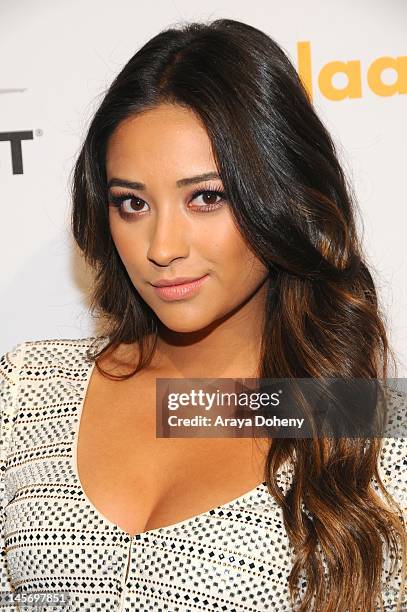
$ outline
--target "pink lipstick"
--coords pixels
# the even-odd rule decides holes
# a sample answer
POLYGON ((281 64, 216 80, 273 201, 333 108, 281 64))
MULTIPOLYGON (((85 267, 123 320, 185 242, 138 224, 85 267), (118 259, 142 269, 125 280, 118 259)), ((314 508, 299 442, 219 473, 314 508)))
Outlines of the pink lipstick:
POLYGON ((165 300, 170 301, 183 299, 196 293, 209 277, 209 275, 207 274, 200 278, 188 280, 181 278, 165 281, 160 281, 153 284, 155 290, 158 295, 165 300))

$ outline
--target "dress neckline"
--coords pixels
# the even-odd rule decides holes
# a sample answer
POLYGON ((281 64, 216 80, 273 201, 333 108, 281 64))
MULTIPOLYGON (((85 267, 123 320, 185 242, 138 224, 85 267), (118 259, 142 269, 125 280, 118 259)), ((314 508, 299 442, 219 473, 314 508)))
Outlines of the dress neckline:
POLYGON ((146 538, 151 535, 164 534, 182 526, 191 525, 199 519, 207 516, 216 511, 226 509, 235 503, 247 500, 260 492, 266 493, 270 498, 266 482, 264 481, 248 491, 239 496, 232 499, 225 503, 172 524, 143 531, 136 534, 131 534, 109 519, 95 506, 86 493, 82 485, 79 475, 77 461, 77 452, 80 424, 83 410, 92 374, 95 367, 95 361, 89 363, 88 370, 79 394, 80 398, 78 404, 72 432, 73 439, 71 444, 70 461, 73 475, 77 485, 88 506, 100 520, 120 533, 125 537, 132 539, 136 538, 139 539, 146 538))

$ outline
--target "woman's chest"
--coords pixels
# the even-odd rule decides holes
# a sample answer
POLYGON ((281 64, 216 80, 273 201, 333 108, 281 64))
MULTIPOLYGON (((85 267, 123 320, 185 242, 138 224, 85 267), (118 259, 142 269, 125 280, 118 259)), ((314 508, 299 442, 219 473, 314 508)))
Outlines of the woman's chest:
POLYGON ((57 598, 61 593, 68 593, 72 605, 66 609, 74 611, 91 608, 97 610, 171 609, 177 612, 215 608, 221 605, 226 612, 244 604, 248 610, 290 610, 281 603, 285 601, 289 552, 280 514, 265 488, 259 487, 247 494, 196 516, 132 536, 102 514, 85 495, 74 468, 74 434, 77 423, 70 413, 51 428, 43 422, 41 431, 35 427, 30 430, 27 422, 16 423, 14 442, 19 439, 18 450, 12 445, 6 472, 7 498, 4 529, 6 558, 12 584, 17 592, 28 595, 44 591, 57 598))
POLYGON ((169 525, 204 512, 248 492, 264 481, 265 447, 249 438, 232 439, 228 438, 206 439, 156 438, 156 416, 154 384, 150 381, 142 385, 117 388, 93 388, 94 393, 89 393, 81 417, 77 443, 77 470, 82 486, 88 497, 101 513, 130 533, 134 534, 159 527, 169 525))
MULTIPOLYGON (((12 587, 25 597, 42 591, 56 598, 66 592, 72 604, 55 610, 98 610, 171 609, 175 612, 220 608, 228 612, 243 605, 249 610, 289 610, 287 586, 290 553, 280 511, 264 486, 257 487, 243 495, 231 495, 225 503, 211 502, 211 510, 174 522, 175 515, 157 517, 157 526, 133 536, 100 511, 87 496, 78 477, 76 460, 78 435, 89 372, 77 370, 78 380, 62 376, 39 382, 31 374, 22 382, 18 399, 18 417, 15 422, 4 477, 6 488, 4 519, 5 562, 12 587)), ((206 461, 206 469, 198 470, 205 460, 204 453, 184 453, 180 462, 166 449, 159 462, 149 459, 151 448, 145 445, 143 453, 132 454, 131 447, 115 443, 114 430, 100 429, 113 441, 110 446, 105 444, 106 438, 96 436, 93 443, 83 447, 103 465, 101 471, 112 492, 119 474, 125 474, 139 487, 145 469, 151 474, 172 474, 164 470, 166 456, 173 469, 180 466, 189 471, 188 477, 202 478, 219 467, 224 478, 223 457, 214 453, 206 461), (137 455, 141 468, 132 473, 131 467, 137 455), (113 454, 119 460, 111 463, 113 454)), ((117 490, 123 491, 130 481, 121 481, 117 490)), ((132 445, 137 436, 132 432, 128 440, 132 445)), ((228 469, 239 470, 231 460, 228 469)), ((103 491, 103 478, 97 482, 103 491)), ((138 501, 135 494, 128 502, 138 501)), ((93 431, 89 419, 89 437, 93 431)), ((147 432, 138 434, 143 438, 147 432)))

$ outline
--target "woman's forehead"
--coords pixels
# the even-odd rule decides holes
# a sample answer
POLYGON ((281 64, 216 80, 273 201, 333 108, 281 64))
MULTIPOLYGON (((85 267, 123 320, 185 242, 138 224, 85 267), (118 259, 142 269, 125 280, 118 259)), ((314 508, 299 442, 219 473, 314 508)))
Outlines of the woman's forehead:
POLYGON ((212 148, 212 144, 206 131, 196 118, 194 113, 183 108, 166 105, 164 108, 158 107, 131 118, 124 120, 116 129, 108 141, 106 153, 106 165, 108 174, 112 175, 119 171, 128 175, 128 180, 136 180, 134 173, 142 173, 146 182, 147 176, 151 173, 156 177, 158 168, 162 175, 170 174, 175 181, 189 176, 193 176, 216 169, 212 148))

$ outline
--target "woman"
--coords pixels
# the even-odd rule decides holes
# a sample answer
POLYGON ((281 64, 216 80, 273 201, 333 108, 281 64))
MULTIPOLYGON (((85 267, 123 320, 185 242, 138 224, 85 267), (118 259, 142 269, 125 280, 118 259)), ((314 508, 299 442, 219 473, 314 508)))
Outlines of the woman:
POLYGON ((46 591, 56 599, 68 596, 70 610, 276 610, 359 611, 403 609, 406 540, 401 506, 405 503, 405 438, 309 438, 169 439, 156 437, 155 398, 156 378, 386 378, 390 351, 373 281, 364 261, 355 226, 354 206, 330 136, 316 114, 292 64, 278 45, 261 31, 237 21, 223 19, 207 24, 191 24, 159 33, 132 57, 111 85, 93 119, 76 164, 73 180, 73 236, 96 273, 92 310, 108 319, 98 338, 24 342, 3 356, 0 364, 3 380, 2 429, 2 590, 14 597, 46 591))

